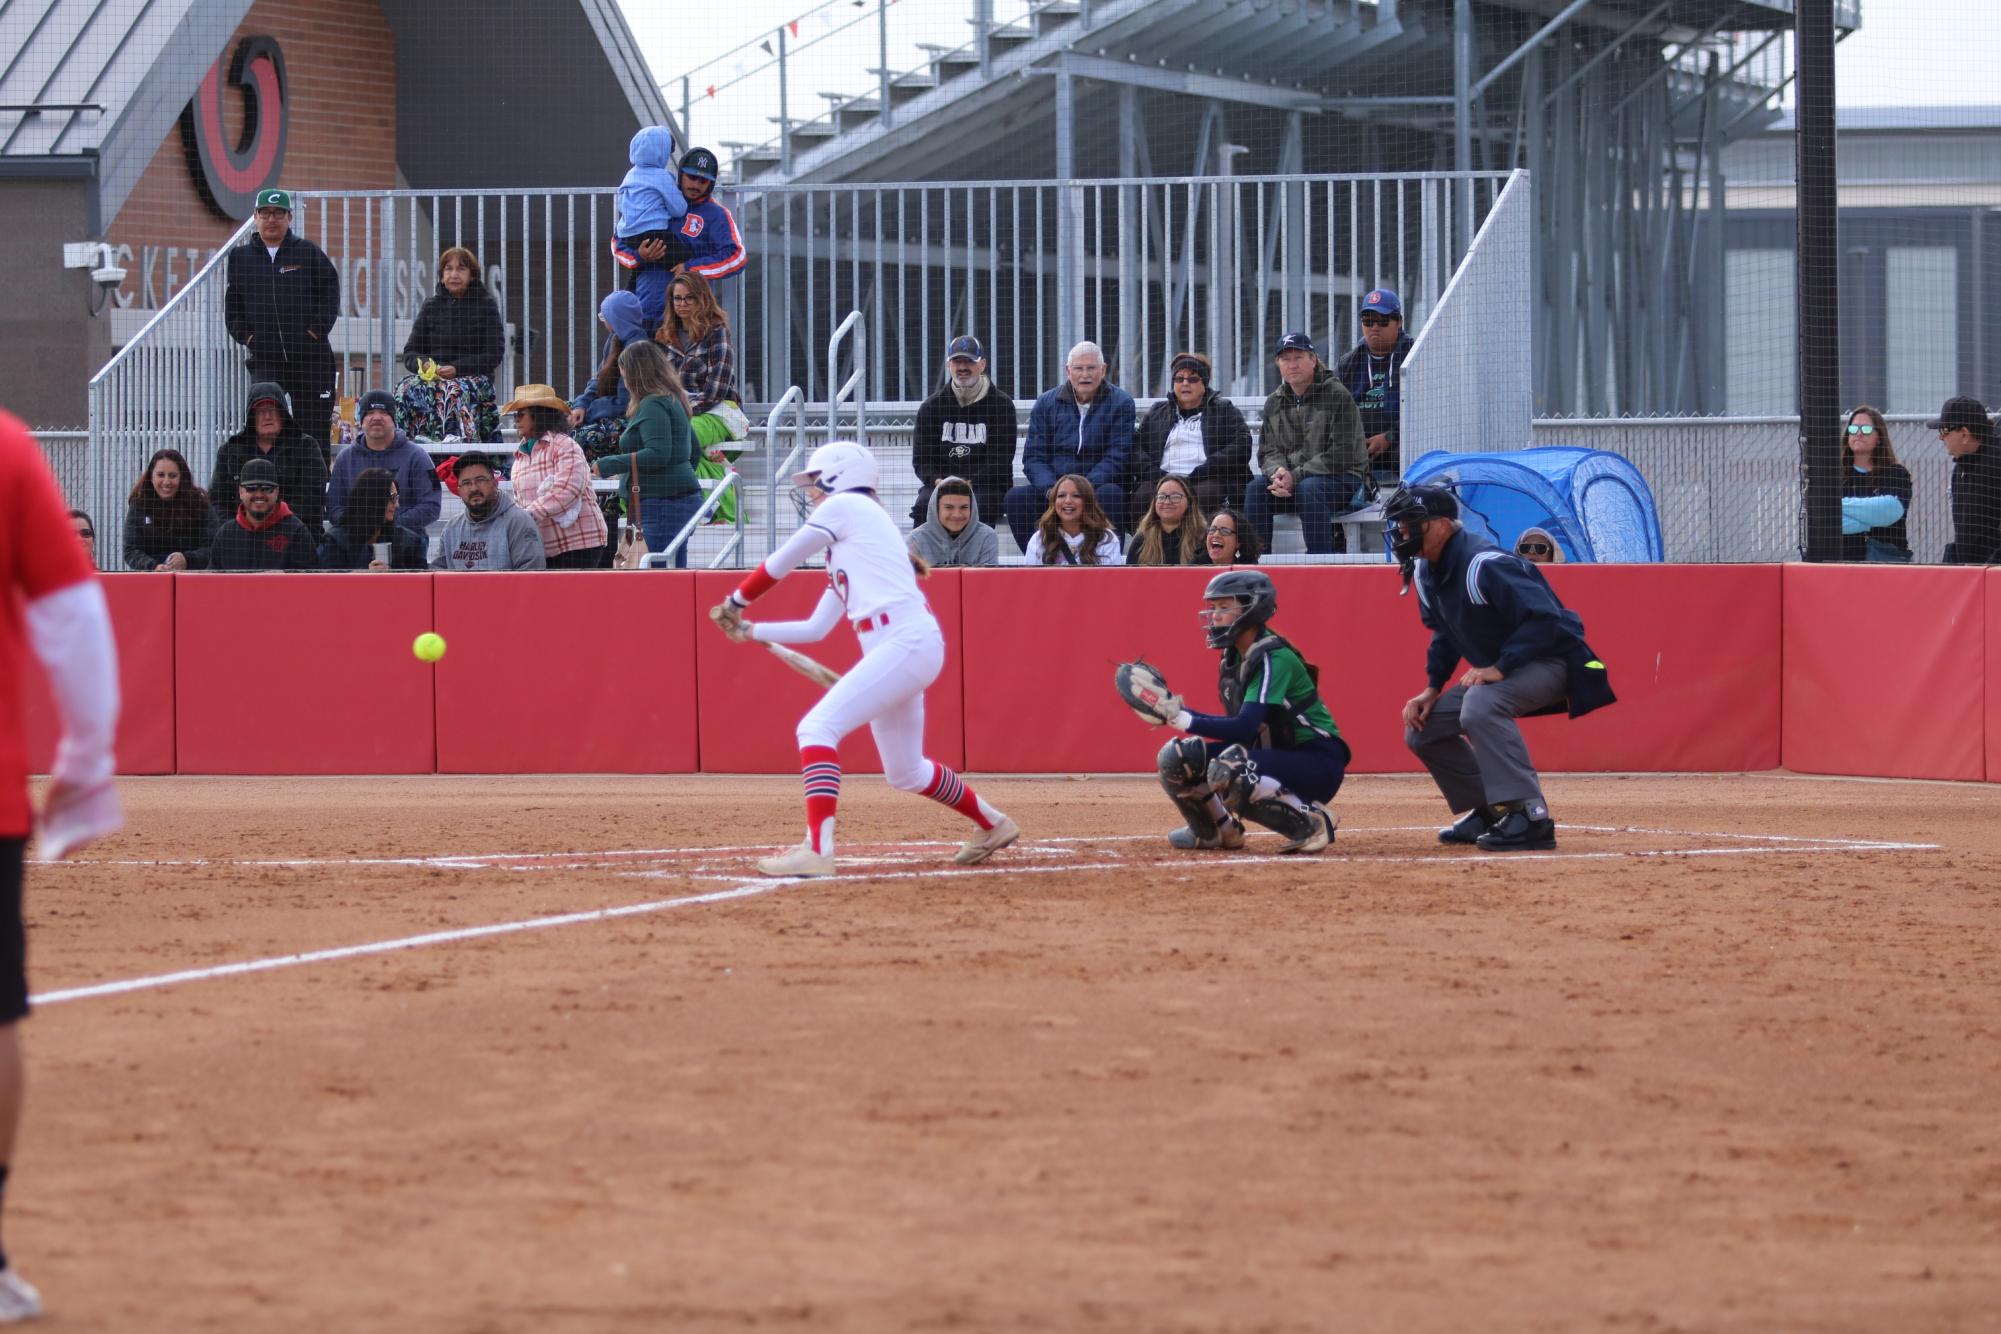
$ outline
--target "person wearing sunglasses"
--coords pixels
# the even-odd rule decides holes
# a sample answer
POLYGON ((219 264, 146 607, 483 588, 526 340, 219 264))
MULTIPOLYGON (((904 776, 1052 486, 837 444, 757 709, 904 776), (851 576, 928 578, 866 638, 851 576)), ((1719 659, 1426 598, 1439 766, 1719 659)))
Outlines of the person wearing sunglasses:
POLYGON ((1895 454, 1885 420, 1877 409, 1863 404, 1851 412, 1842 435, 1842 560, 1854 562, 1908 563, 1913 559, 1905 525, 1912 497, 1912 479, 1895 454))
POLYGON ((1192 488, 1194 501, 1204 513, 1238 503, 1250 481, 1251 431, 1241 412, 1227 399, 1213 390, 1210 358, 1197 352, 1176 353, 1170 367, 1170 395, 1153 406, 1139 423, 1134 436, 1135 471, 1129 479, 1129 495, 1151 497, 1164 477, 1184 477, 1192 488))
POLYGON ((1515 554, 1535 564, 1554 564, 1565 563, 1566 558, 1561 547, 1549 531, 1540 527, 1531 527, 1523 531, 1517 540, 1514 549, 1515 554))
POLYGON ((305 525, 281 498, 278 471, 269 459, 258 457, 244 462, 238 476, 239 507, 233 519, 216 532, 211 550, 210 568, 219 571, 311 570, 319 568, 316 545, 305 525))
POLYGON ((1360 312, 1361 338, 1336 366, 1335 374, 1354 399, 1361 414, 1363 435, 1375 481, 1394 486, 1401 472, 1398 453, 1402 365, 1414 343, 1405 332, 1401 302, 1397 292, 1377 287, 1366 294, 1360 312))
POLYGON ((1968 396, 1954 396, 1944 404, 1938 417, 1928 422, 1953 460, 1949 497, 1954 536, 1944 549, 1943 562, 1949 564, 1990 564, 2001 562, 2001 445, 1997 443, 1992 419, 1982 401, 1968 396))

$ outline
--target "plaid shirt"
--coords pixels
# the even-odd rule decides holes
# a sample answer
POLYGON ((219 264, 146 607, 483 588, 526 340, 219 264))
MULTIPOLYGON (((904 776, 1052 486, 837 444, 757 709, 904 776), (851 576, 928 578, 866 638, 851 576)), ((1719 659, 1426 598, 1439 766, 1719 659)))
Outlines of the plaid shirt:
POLYGON ((588 463, 579 444, 566 433, 548 433, 517 452, 510 477, 515 504, 534 519, 540 531, 547 556, 554 556, 577 550, 604 546, 607 540, 606 523, 594 496, 588 463))
POLYGON ((666 341, 659 343, 679 375, 692 408, 691 417, 706 413, 723 401, 740 401, 736 384, 733 351, 729 341, 727 325, 720 323, 686 350, 666 341))

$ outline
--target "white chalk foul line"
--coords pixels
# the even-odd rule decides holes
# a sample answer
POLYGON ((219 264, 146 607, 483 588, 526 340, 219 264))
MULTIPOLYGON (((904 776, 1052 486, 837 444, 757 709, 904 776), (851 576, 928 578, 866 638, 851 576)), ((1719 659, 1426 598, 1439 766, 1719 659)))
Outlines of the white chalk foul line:
MULTIPOLYGON (((784 878, 742 882, 740 875, 710 874, 706 868, 629 871, 626 875, 687 880, 720 880, 729 887, 702 894, 444 931, 57 990, 31 997, 32 1004, 44 1006, 197 982, 546 929, 598 922, 754 897, 804 884, 864 883, 891 880, 937 880, 1000 875, 1019 876, 1229 866, 1287 864, 1297 867, 1334 863, 1363 865, 1468 863, 1486 865, 1506 863, 1713 856, 1798 855, 1936 850, 1935 844, 1878 842, 1842 844, 1816 840, 1791 846, 1494 853, 1463 849, 1425 855, 1378 856, 1323 852, 1310 860, 1282 855, 1180 854, 1160 859, 1025 865, 1013 862, 969 868, 935 867, 916 870, 862 871, 814 879, 784 878)), ((1117 836, 1105 839, 1053 838, 1038 842, 1133 841, 1144 836, 1117 836)), ((884 845, 891 848, 954 846, 926 841, 884 845)), ((897 853, 879 860, 881 864, 901 864, 908 856, 897 853)), ((880 864, 866 857, 851 857, 849 865, 880 864)), ((709 855, 719 849, 690 850, 709 855)), ((591 854, 563 853, 572 858, 591 854)))
POLYGON ((729 901, 792 887, 802 881, 790 879, 762 881, 692 896, 429 933, 383 941, 311 951, 60 990, 31 997, 31 1003, 41 1006, 194 982, 531 931, 661 912, 669 909, 729 901))

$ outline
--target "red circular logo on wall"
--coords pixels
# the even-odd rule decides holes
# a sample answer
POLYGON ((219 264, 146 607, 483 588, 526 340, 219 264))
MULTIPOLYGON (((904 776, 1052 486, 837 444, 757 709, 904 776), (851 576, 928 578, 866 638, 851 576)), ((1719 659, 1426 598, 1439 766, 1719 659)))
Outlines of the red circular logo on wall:
POLYGON ((277 40, 264 35, 242 38, 228 64, 227 83, 241 89, 246 103, 241 141, 233 146, 227 142, 223 118, 224 74, 222 56, 209 68, 181 118, 182 137, 192 173, 205 200, 222 216, 239 222, 251 214, 258 189, 279 183, 285 152, 288 126, 287 83, 282 53, 277 40))

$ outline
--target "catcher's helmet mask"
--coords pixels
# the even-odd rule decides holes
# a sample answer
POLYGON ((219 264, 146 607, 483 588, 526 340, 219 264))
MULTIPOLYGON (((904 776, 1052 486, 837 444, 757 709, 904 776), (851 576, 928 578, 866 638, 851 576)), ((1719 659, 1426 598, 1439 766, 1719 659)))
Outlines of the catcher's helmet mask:
POLYGON ((1218 574, 1210 580, 1203 593, 1205 605, 1200 614, 1208 647, 1217 650, 1227 649, 1246 624, 1264 626, 1276 613, 1276 592, 1270 577, 1258 570, 1234 569, 1218 574), (1227 620, 1219 621, 1218 616, 1227 609, 1209 607, 1208 602, 1226 599, 1236 602, 1237 612, 1227 620))

